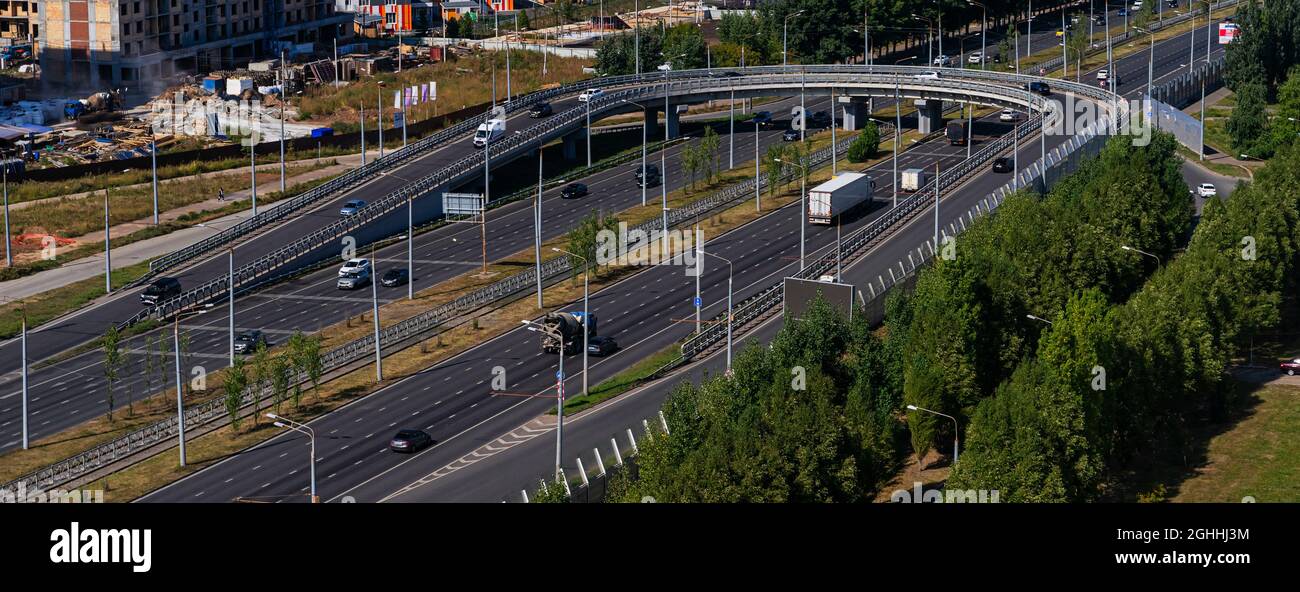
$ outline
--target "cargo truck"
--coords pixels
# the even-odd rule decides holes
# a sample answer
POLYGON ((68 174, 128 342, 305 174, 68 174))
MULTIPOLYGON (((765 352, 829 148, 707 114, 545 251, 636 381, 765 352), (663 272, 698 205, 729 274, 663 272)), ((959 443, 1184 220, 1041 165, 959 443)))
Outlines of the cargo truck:
POLYGON ((946 138, 950 141, 950 145, 965 145, 967 142, 967 130, 965 122, 955 121, 947 124, 946 129, 946 138))
POLYGON ((913 168, 902 171, 900 187, 905 191, 910 192, 918 191, 926 182, 927 178, 926 172, 922 169, 913 168))
POLYGON ((811 189, 808 196, 808 222, 816 224, 830 224, 832 220, 871 200, 874 189, 874 182, 867 174, 857 173, 843 173, 811 189))
MULTIPOLYGON (((547 329, 543 333, 542 348, 545 353, 559 353, 562 340, 565 354, 571 354, 579 352, 583 344, 583 338, 584 322, 584 315, 582 311, 548 313, 541 323, 547 329)), ((598 320, 595 315, 591 315, 589 326, 586 327, 589 339, 597 335, 597 324, 598 320)))

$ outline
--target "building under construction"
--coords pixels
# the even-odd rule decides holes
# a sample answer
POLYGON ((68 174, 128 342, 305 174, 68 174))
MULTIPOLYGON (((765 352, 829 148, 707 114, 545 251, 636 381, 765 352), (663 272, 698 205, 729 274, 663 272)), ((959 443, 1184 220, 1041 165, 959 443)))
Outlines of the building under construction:
POLYGON ((108 87, 148 88, 165 85, 165 81, 178 74, 202 74, 215 70, 241 67, 262 57, 277 55, 281 50, 293 53, 316 50, 315 43, 332 43, 334 38, 350 34, 352 14, 335 12, 335 0, 44 0, 33 14, 32 26, 40 31, 39 56, 43 82, 71 91, 81 89, 99 90, 108 87))

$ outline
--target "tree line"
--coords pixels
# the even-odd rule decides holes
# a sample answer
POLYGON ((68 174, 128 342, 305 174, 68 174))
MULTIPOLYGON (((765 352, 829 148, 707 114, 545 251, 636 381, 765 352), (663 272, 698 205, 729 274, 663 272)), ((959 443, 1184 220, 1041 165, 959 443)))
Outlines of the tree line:
POLYGON ((1300 0, 1271 0, 1263 3, 1246 2, 1239 7, 1234 20, 1240 28, 1236 39, 1226 47, 1226 84, 1236 95, 1236 103, 1227 124, 1227 131, 1231 139, 1234 156, 1245 154, 1254 159, 1268 159, 1278 148, 1290 144, 1300 133, 1300 0), (1270 114, 1269 103, 1277 103, 1276 111, 1270 114))
POLYGON ((750 346, 735 359, 734 376, 679 383, 662 408, 672 433, 658 433, 641 444, 635 475, 619 475, 610 485, 610 500, 635 502, 648 495, 662 501, 869 501, 896 472, 904 456, 950 448, 953 428, 904 409, 907 403, 958 416, 964 449, 949 482, 952 487, 1002 490, 1003 500, 1034 501, 1095 500, 1113 478, 1149 444, 1186 441, 1193 423, 1230 405, 1224 377, 1229 358, 1253 332, 1277 322, 1282 295, 1294 291, 1300 158, 1293 147, 1285 164, 1271 165, 1229 201, 1211 201, 1193 235, 1191 202, 1171 135, 1157 132, 1149 146, 1132 146, 1130 138, 1116 138, 1043 197, 1024 191, 1008 198, 995 215, 977 220, 956 242, 955 257, 922 270, 914 293, 894 293, 887 300, 883 326, 873 330, 860 314, 848 323, 822 301, 814 304, 806 319, 785 326, 769 347, 750 346), (1245 236, 1254 237, 1256 260, 1239 259, 1245 236), (1191 238, 1186 253, 1173 256, 1191 238))

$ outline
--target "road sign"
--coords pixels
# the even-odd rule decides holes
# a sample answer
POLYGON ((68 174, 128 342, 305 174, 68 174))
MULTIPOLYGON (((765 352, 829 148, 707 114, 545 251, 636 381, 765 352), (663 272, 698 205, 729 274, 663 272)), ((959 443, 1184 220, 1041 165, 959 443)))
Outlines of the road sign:
POLYGON ((832 308, 837 310, 848 319, 852 319, 853 307, 853 285, 790 277, 786 277, 784 283, 784 313, 786 322, 801 319, 812 302, 819 296, 828 302, 832 308))
POLYGON ((696 296, 693 300, 693 302, 695 307, 698 308, 701 306, 701 298, 696 296))
POLYGON ((395 111, 393 117, 394 123, 394 127, 397 128, 405 127, 404 122, 404 115, 403 111, 395 111))
POLYGON ((483 194, 473 193, 449 193, 443 193, 443 211, 449 221, 472 222, 481 222, 484 211, 484 199, 483 194))

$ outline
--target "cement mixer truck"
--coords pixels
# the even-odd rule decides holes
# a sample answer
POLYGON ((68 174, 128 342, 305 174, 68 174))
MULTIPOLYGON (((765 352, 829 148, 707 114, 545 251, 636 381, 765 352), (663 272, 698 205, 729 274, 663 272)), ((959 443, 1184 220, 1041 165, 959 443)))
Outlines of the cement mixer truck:
POLYGON ((585 324, 589 339, 597 335, 597 316, 591 315, 590 324, 584 323, 584 315, 582 311, 573 311, 569 312, 558 312, 548 313, 542 321, 545 330, 542 341, 542 350, 547 353, 559 353, 562 339, 566 355, 580 352, 583 342, 583 332, 585 324))

